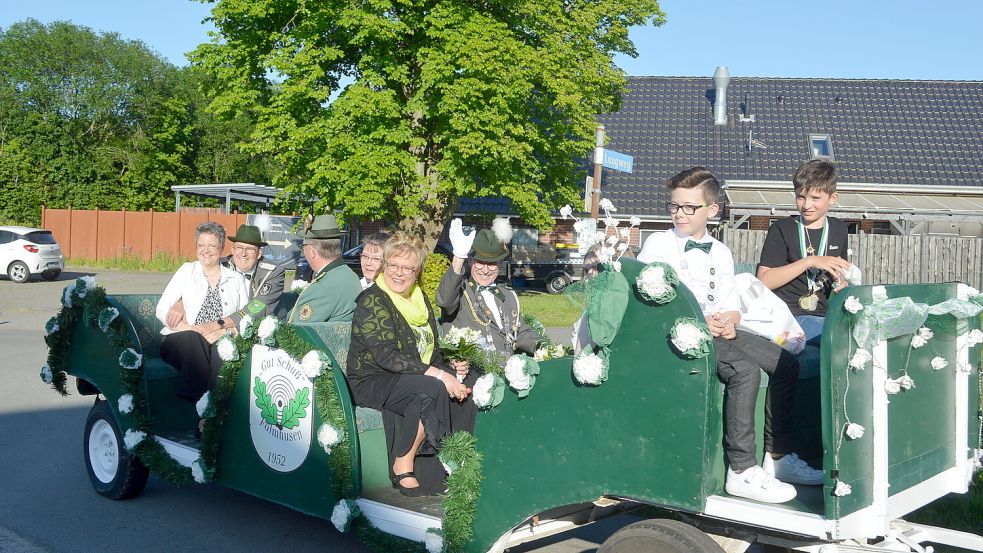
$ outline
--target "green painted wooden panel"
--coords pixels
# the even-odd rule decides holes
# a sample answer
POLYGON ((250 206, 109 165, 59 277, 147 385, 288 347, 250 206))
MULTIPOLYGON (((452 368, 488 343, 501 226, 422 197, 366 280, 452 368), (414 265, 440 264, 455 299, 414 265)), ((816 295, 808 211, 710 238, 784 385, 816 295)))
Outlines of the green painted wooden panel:
POLYGON ((843 308, 843 303, 848 296, 856 296, 865 306, 871 302, 871 286, 855 286, 831 297, 821 344, 821 383, 824 457, 823 464, 826 474, 824 490, 826 518, 836 519, 869 506, 873 500, 873 439, 848 440, 844 438, 843 431, 847 422, 843 412, 849 414, 849 421, 862 425, 871 433, 864 436, 869 438, 873 432, 872 371, 869 365, 866 370, 856 372, 849 369, 849 361, 857 348, 850 334, 851 316, 843 308), (852 494, 842 497, 833 496, 832 492, 836 482, 836 478, 852 486, 852 494))
POLYGON ((572 358, 543 362, 535 387, 527 398, 521 399, 508 390, 501 406, 478 415, 475 432, 483 459, 483 479, 470 551, 485 551, 499 536, 531 515, 553 507, 589 501, 603 495, 631 497, 655 505, 670 505, 689 511, 701 511, 707 496, 723 490, 722 393, 713 356, 696 360, 681 359, 671 348, 667 333, 678 316, 698 316, 699 306, 688 290, 681 288, 678 298, 664 307, 646 303, 634 290, 634 281, 643 265, 633 260, 623 261, 623 271, 633 291, 619 334, 612 345, 609 380, 598 387, 580 387, 572 378, 572 358))

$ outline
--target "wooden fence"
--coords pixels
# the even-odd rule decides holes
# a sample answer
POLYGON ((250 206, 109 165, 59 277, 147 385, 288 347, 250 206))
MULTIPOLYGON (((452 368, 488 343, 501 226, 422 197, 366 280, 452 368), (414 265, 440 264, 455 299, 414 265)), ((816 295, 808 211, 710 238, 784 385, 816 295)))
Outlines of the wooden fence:
MULTIPOLYGON (((229 214, 208 210, 182 210, 178 212, 153 212, 56 209, 42 208, 42 228, 52 231, 66 257, 102 260, 124 255, 135 255, 149 261, 156 253, 161 252, 184 259, 195 259, 195 229, 201 222, 212 221, 221 224, 229 235, 234 234, 240 224, 246 224, 247 214, 229 214)), ((229 255, 231 245, 227 240, 224 255, 229 255)))
MULTIPOLYGON (((900 284, 959 281, 979 289, 983 289, 983 238, 930 235, 901 236, 868 234, 849 235, 850 260, 862 270, 864 284, 900 284)), ((732 249, 736 263, 757 263, 767 231, 724 228, 722 241, 732 249)))

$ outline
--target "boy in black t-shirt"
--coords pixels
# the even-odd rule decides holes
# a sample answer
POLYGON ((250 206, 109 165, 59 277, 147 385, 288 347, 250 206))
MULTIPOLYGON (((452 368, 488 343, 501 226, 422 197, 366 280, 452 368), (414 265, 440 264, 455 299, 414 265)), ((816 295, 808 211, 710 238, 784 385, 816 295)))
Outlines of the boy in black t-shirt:
POLYGON ((822 160, 812 160, 799 167, 792 180, 799 214, 773 222, 763 246, 756 276, 787 304, 802 328, 809 344, 819 345, 830 294, 846 286, 845 275, 850 266, 847 260, 847 227, 842 221, 827 215, 830 205, 836 202, 836 169, 832 163, 822 160))

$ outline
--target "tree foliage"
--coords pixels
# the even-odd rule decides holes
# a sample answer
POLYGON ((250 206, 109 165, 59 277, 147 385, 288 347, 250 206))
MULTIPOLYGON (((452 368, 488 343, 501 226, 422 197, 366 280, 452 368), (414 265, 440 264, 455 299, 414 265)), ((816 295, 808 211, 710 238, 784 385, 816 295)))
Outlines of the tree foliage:
POLYGON ((198 89, 205 76, 197 70, 176 68, 140 42, 124 40, 114 33, 99 33, 67 22, 43 23, 30 19, 0 30, 0 220, 38 225, 41 204, 53 207, 169 210, 174 205, 170 185, 198 182, 269 182, 273 167, 251 154, 236 151, 234 145, 248 138, 253 122, 241 120, 225 121, 203 109, 208 101, 198 89))
POLYGON ((340 210, 348 217, 399 220, 401 228, 418 234, 433 244, 461 197, 506 196, 525 221, 545 228, 553 223, 548 210, 576 199, 582 180, 576 162, 592 149, 596 114, 618 110, 626 79, 611 59, 616 53, 635 54, 628 27, 664 21, 657 0, 489 0, 374 0, 370 2, 283 0, 219 0, 211 12, 218 33, 190 55, 193 63, 209 71, 214 97, 211 107, 217 114, 247 114, 257 122, 247 149, 273 156, 281 170, 275 182, 300 195, 319 198, 318 210, 340 210))

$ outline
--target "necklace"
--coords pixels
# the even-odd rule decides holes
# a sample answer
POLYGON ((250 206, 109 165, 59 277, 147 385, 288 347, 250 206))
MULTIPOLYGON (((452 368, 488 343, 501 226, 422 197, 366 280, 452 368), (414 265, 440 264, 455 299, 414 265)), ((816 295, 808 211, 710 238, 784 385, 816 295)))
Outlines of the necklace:
MULTIPOLYGON (((819 303, 819 298, 817 292, 822 289, 822 285, 818 284, 817 280, 821 271, 813 269, 806 269, 807 293, 799 298, 799 305, 804 311, 809 312, 815 311, 818 307, 819 303)), ((811 237, 800 215, 797 226, 799 237, 800 254, 803 259, 810 255, 815 255, 818 253, 811 243, 811 237)), ((819 245, 818 255, 825 255, 828 237, 828 229, 829 225, 824 222, 819 245)))

